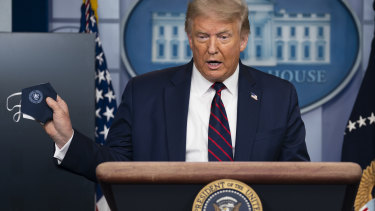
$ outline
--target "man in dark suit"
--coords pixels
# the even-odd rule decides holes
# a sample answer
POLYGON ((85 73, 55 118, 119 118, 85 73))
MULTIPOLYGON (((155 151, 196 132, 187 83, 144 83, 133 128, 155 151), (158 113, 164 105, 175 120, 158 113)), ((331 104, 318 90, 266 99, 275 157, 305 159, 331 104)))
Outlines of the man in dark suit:
POLYGON ((185 27, 193 54, 193 60, 186 65, 153 72, 130 79, 123 95, 122 101, 108 135, 106 146, 100 146, 77 131, 72 130, 67 104, 59 97, 55 101, 48 97, 47 102, 54 112, 53 120, 45 125, 45 130, 57 144, 55 156, 61 166, 95 181, 95 168, 99 163, 109 161, 308 161, 309 157, 305 142, 305 130, 298 105, 297 95, 292 83, 243 65, 239 58, 241 53, 246 47, 250 31, 246 1, 236 0, 193 0, 189 5, 186 16, 185 27))

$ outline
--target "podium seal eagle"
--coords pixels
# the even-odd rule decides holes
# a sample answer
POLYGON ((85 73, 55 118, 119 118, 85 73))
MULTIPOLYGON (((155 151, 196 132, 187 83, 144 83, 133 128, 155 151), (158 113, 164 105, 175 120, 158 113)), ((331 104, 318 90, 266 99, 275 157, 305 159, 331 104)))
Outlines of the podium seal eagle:
POLYGON ((259 197, 255 191, 250 187, 244 183, 236 180, 228 179, 224 179, 220 180, 217 180, 210 183, 203 188, 201 190, 196 197, 193 204, 192 211, 263 211, 262 205, 259 197))

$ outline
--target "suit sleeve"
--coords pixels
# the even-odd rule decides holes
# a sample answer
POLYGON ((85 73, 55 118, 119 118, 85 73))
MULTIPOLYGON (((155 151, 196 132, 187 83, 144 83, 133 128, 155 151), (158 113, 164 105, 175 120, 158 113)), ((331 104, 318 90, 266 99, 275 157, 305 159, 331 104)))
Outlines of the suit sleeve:
POLYGON ((62 167, 70 171, 86 177, 92 181, 96 181, 96 168, 100 163, 110 161, 131 161, 133 156, 132 135, 132 100, 133 80, 130 80, 128 83, 123 95, 122 100, 112 125, 108 134, 107 140, 104 146, 96 143, 76 130, 70 146, 64 159, 61 164, 62 167))
POLYGON ((289 103, 290 103, 288 112, 287 129, 284 138, 280 155, 279 160, 284 161, 311 161, 307 149, 305 139, 306 133, 304 124, 302 120, 298 103, 298 99, 296 91, 293 85, 290 84, 291 88, 290 89, 290 98, 289 103))

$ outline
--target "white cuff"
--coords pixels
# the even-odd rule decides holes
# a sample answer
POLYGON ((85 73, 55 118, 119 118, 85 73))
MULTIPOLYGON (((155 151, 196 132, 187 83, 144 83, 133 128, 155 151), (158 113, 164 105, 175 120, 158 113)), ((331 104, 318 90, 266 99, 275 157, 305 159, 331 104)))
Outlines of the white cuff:
POLYGON ((55 152, 53 157, 57 159, 58 165, 60 165, 65 156, 67 152, 74 135, 74 129, 73 132, 72 136, 69 140, 61 149, 55 144, 55 152))

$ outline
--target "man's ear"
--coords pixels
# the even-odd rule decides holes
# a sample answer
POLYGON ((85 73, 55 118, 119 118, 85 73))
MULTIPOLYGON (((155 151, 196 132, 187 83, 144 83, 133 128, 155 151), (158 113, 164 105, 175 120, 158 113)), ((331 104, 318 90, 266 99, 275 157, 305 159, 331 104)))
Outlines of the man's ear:
POLYGON ((246 48, 248 41, 249 34, 248 36, 248 34, 245 34, 241 35, 240 50, 240 52, 244 51, 246 48))

